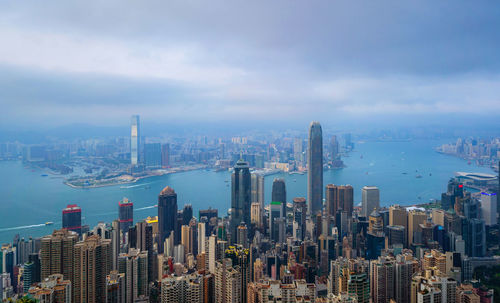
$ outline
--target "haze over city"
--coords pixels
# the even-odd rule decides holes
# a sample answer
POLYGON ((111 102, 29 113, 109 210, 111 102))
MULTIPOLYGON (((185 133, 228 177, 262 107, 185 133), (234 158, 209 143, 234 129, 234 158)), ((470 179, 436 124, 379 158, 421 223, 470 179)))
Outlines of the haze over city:
POLYGON ((149 1, 7 1, 0 1, 0 302, 36 303, 500 303, 500 5, 492 1, 284 1, 201 1, 197 0, 149 1))
POLYGON ((500 111, 500 64, 497 57, 500 42, 498 36, 500 5, 489 1, 483 4, 451 1, 408 3, 381 1, 376 4, 339 1, 288 2, 196 1, 187 4, 181 1, 122 2, 118 1, 69 3, 65 1, 5 1, 0 4, 0 18, 2 45, 0 52, 0 98, 2 105, 0 128, 6 131, 47 129, 74 124, 101 126, 126 126, 124 118, 137 113, 152 124, 189 125, 229 124, 237 121, 245 126, 283 124, 296 128, 313 120, 321 120, 328 126, 368 124, 402 125, 436 124, 455 125, 456 119, 498 127, 497 117, 491 114, 500 111))

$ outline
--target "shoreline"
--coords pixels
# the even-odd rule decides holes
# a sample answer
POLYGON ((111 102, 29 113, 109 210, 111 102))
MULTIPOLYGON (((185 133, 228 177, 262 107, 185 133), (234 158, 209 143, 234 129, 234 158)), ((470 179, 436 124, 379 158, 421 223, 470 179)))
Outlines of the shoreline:
POLYGON ((108 187, 127 184, 132 184, 136 183, 141 180, 156 177, 177 173, 182 172, 192 171, 204 169, 208 167, 204 166, 202 167, 186 167, 175 170, 166 171, 161 173, 150 174, 150 175, 134 177, 130 180, 118 181, 110 183, 100 184, 94 184, 86 186, 87 185, 77 185, 73 184, 66 180, 63 181, 63 184, 75 189, 88 189, 97 188, 108 187))

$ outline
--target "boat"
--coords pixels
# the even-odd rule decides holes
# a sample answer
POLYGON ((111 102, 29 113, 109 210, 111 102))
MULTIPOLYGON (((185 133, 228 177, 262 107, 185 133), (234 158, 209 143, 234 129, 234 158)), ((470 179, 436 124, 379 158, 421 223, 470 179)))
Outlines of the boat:
POLYGON ((47 174, 41 174, 42 177, 47 177, 49 175, 47 174))
POLYGON ((429 176, 432 176, 432 173, 429 173, 429 176))
POLYGON ((408 173, 406 172, 402 172, 402 174, 406 175, 408 173))
POLYGON ((360 159, 363 159, 363 155, 360 155, 360 159))
POLYGON ((414 177, 418 178, 422 178, 422 175, 418 174, 414 177))
POLYGON ((49 222, 45 222, 45 225, 49 226, 47 225, 53 225, 54 223, 55 222, 47 221, 49 222))

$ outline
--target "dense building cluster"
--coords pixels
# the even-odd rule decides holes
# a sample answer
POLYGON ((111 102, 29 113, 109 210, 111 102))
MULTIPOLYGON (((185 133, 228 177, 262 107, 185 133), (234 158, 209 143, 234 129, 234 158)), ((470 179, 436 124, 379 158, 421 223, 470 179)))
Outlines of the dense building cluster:
MULTIPOLYGON (((361 207, 354 205, 354 188, 349 185, 323 184, 323 152, 322 131, 319 123, 313 122, 310 127, 307 160, 308 172, 307 197, 288 197, 284 179, 275 178, 272 188, 272 201, 264 201, 264 176, 250 171, 251 165, 242 159, 235 162, 231 182, 231 206, 228 216, 220 215, 217 209, 200 210, 197 217, 188 203, 180 210, 176 191, 167 185, 158 195, 157 216, 135 220, 132 201, 125 199, 117 204, 119 217, 111 223, 100 223, 92 229, 81 225, 81 209, 76 205, 70 205, 62 211, 63 228, 40 239, 14 239, 13 243, 3 245, 0 254, 0 299, 28 295, 43 302, 107 302, 111 303, 154 302, 201 302, 206 303, 245 302, 328 302, 387 303, 391 302, 432 303, 493 302, 494 292, 481 285, 480 277, 474 275, 476 267, 500 264, 500 259, 494 255, 499 236, 498 227, 497 189, 474 193, 467 191, 458 179, 451 179, 439 203, 417 207, 391 206, 387 208, 380 207, 380 189, 372 185, 361 188, 361 207)), ((135 136, 132 128, 132 140, 139 140, 135 136)))

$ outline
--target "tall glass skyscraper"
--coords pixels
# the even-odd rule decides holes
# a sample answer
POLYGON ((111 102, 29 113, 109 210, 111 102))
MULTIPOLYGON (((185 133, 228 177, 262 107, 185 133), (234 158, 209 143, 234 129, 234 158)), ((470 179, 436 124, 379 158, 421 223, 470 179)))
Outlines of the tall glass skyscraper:
POLYGON ((131 165, 136 165, 139 163, 140 143, 140 124, 139 115, 133 115, 131 118, 131 136, 130 149, 131 165))
POLYGON ((276 178, 273 180, 272 191, 272 198, 271 202, 281 202, 282 208, 282 216, 286 218, 286 191, 285 180, 282 178, 276 178))
POLYGON ((248 163, 240 159, 234 167, 234 171, 232 175, 231 207, 231 218, 230 223, 232 240, 233 244, 236 240, 236 234, 238 225, 242 222, 250 225, 251 195, 251 176, 248 163))
POLYGON ((158 197, 158 231, 160 236, 159 247, 159 251, 163 253, 163 244, 165 239, 169 237, 171 232, 175 231, 175 225, 177 218, 177 195, 171 187, 167 186, 160 193, 158 197))
POLYGON ((320 123, 313 121, 310 125, 309 131, 308 148, 307 160, 308 172, 308 185, 307 195, 308 205, 308 212, 311 214, 315 214, 321 211, 322 207, 323 191, 323 154, 322 131, 320 123))

